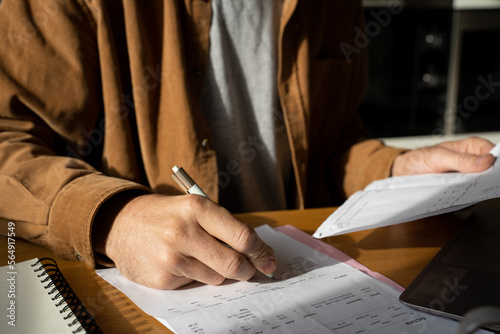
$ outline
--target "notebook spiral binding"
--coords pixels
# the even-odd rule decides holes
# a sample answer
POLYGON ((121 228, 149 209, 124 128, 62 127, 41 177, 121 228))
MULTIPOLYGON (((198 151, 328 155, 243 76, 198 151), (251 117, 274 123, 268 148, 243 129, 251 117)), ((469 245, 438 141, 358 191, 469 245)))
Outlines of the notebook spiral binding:
POLYGON ((42 258, 32 265, 37 273, 40 272, 37 276, 41 279, 41 283, 46 284, 44 286, 52 300, 56 303, 56 307, 61 307, 66 301, 66 305, 58 311, 64 315, 64 319, 69 321, 68 324, 74 334, 81 333, 103 333, 92 316, 85 307, 74 292, 62 274, 54 260, 50 258, 42 258))

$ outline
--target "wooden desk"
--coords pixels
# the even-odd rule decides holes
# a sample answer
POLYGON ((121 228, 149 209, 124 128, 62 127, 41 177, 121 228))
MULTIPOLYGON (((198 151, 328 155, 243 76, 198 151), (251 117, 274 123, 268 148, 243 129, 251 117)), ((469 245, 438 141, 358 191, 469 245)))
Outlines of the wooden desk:
MULTIPOLYGON (((457 229, 461 223, 459 219, 451 215, 445 215, 393 226, 358 232, 323 239, 323 241, 334 246, 373 270, 381 273, 406 287, 417 275, 457 229)), ((64 275, 76 293, 91 313, 105 333, 171 333, 168 329, 136 307, 127 297, 103 280, 83 264, 59 259, 50 251, 43 247, 31 244, 19 239, 16 242, 16 263, 36 257, 51 257, 55 259, 64 275)), ((236 217, 254 227, 264 224, 272 226, 292 225, 310 234, 333 212, 334 208, 324 208, 299 211, 283 211, 241 214, 236 217)), ((7 239, 0 237, 0 265, 7 265, 7 239)))

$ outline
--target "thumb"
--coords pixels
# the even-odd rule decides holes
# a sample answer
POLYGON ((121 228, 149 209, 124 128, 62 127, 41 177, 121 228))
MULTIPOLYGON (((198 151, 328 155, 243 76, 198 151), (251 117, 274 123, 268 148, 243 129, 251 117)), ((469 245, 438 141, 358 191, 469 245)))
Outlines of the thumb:
POLYGON ((460 172, 467 173, 481 172, 487 169, 494 163, 495 159, 494 155, 488 154, 484 154, 480 155, 465 153, 459 153, 448 150, 445 150, 442 155, 441 159, 437 159, 436 168, 435 172, 443 172, 456 171, 460 172))

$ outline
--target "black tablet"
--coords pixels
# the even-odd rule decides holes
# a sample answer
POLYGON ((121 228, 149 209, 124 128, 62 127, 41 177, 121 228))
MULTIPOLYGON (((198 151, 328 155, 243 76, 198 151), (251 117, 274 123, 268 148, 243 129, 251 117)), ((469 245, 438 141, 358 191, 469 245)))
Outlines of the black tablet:
MULTIPOLYGON (((480 306, 495 306, 500 307, 500 208, 482 208, 477 210, 464 224, 460 231, 454 235, 417 277, 400 296, 400 301, 410 307, 423 311, 459 320, 463 317, 467 311, 480 306)), ((500 331, 500 318, 497 325, 489 328, 500 331)))

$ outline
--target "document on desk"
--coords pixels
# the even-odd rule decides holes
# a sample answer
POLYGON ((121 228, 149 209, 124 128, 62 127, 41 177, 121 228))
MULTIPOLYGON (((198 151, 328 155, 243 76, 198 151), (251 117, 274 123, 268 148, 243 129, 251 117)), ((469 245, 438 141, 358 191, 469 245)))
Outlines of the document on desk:
POLYGON ((274 248, 278 264, 275 281, 258 272, 249 282, 226 281, 222 286, 212 286, 193 283, 177 290, 169 291, 151 289, 126 280, 115 268, 96 270, 98 274, 125 294, 144 311, 153 316, 176 333, 244 333, 248 334, 267 333, 306 333, 310 334, 333 333, 431 333, 442 334, 455 332, 457 325, 455 321, 417 312, 402 305, 398 300, 399 292, 386 284, 358 270, 267 226, 256 228, 262 239, 274 248))
MULTIPOLYGON (((312 236, 320 238, 406 222, 461 209, 488 199, 500 197, 500 159, 497 159, 492 167, 482 173, 452 173, 426 174, 396 177, 375 181, 368 185, 365 189, 354 194, 325 220, 312 236)), ((500 144, 497 144, 490 153, 497 157, 500 152, 500 144)))

